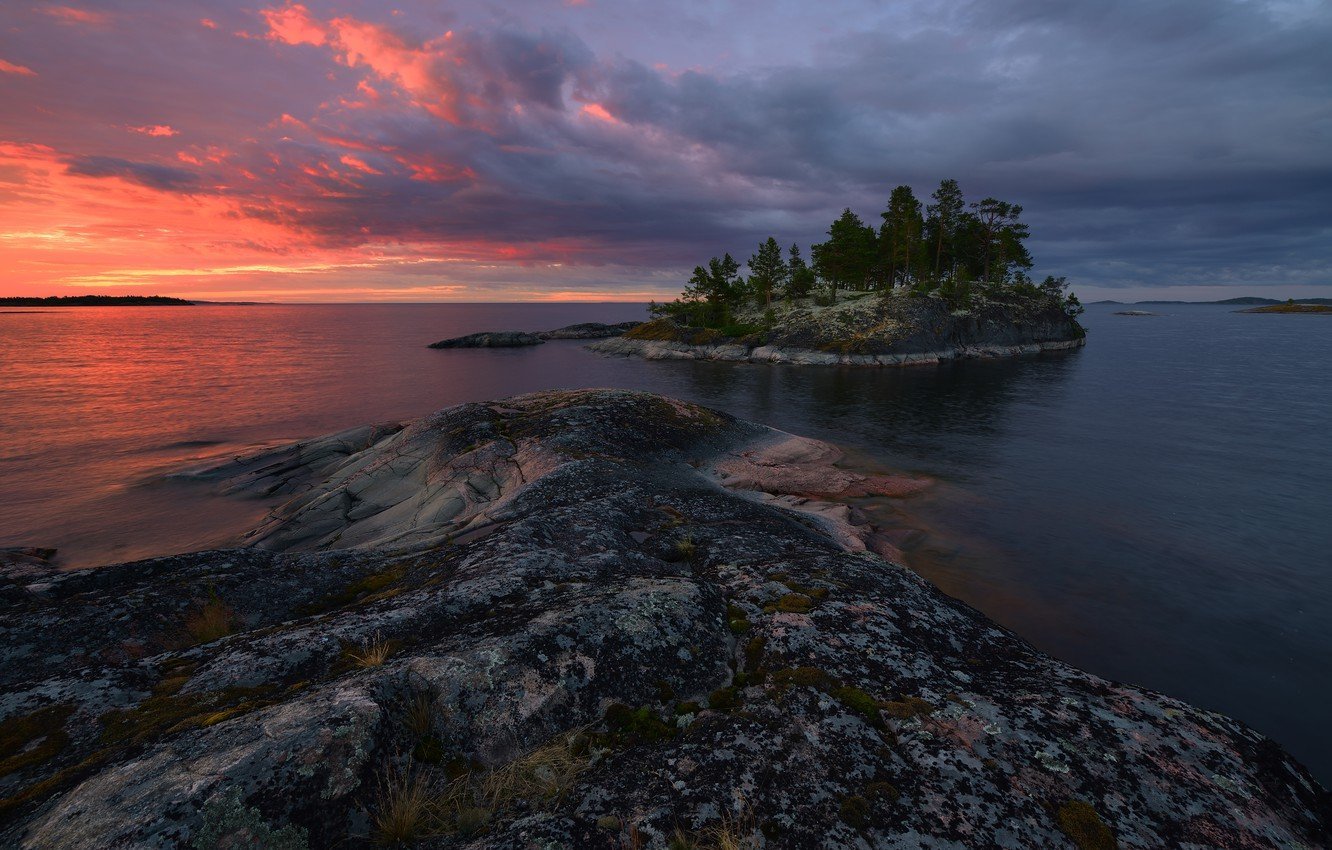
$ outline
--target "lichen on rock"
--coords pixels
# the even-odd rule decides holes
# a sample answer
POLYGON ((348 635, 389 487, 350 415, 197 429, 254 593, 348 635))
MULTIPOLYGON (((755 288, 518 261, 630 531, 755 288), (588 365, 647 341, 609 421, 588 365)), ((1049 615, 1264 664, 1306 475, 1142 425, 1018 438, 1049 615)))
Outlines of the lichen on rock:
POLYGON ((1105 681, 1050 658, 866 545, 864 534, 830 513, 838 497, 893 483, 831 467, 837 453, 705 408, 642 393, 579 390, 452 407, 419 421, 268 452, 206 473, 232 494, 290 494, 241 549, 196 553, 76 572, 15 577, 0 605, 0 728, 14 749, 0 778, 0 845, 20 847, 171 847, 250 840, 350 847, 410 834, 421 847, 665 847, 675 838, 705 844, 724 834, 777 847, 1060 847, 1109 839, 1126 848, 1179 846, 1322 847, 1330 824, 1327 792, 1279 747, 1235 721, 1148 691, 1105 681), (183 622, 213 597, 235 614, 233 633, 197 645, 179 640, 183 622), (372 665, 354 659, 378 641, 393 647, 372 665), (794 496, 820 479, 820 492, 794 496))

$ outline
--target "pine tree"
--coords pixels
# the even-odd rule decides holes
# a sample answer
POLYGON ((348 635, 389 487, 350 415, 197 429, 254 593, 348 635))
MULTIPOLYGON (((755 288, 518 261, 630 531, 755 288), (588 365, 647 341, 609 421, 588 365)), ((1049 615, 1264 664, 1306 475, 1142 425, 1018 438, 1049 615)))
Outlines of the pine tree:
POLYGON ((956 180, 944 179, 931 197, 935 202, 927 207, 927 223, 934 242, 934 256, 933 271, 936 279, 942 274, 945 248, 949 249, 950 269, 951 269, 955 242, 965 209, 965 200, 956 180))
POLYGON ((887 271, 887 285, 890 290, 895 286, 900 274, 904 284, 910 284, 923 226, 920 203, 915 197, 911 187, 904 185, 895 188, 891 193, 887 210, 880 215, 884 220, 880 230, 880 249, 887 271))
POLYGON ((808 296, 815 284, 815 274, 807 265, 803 259, 798 244, 793 243, 789 248, 788 273, 788 294, 794 298, 802 298, 808 296))
POLYGON ((750 257, 747 264, 750 271, 749 283, 757 296, 761 297, 765 305, 771 305, 773 292, 784 285, 788 276, 788 270, 779 245, 774 238, 770 237, 760 244, 757 254, 750 257))
POLYGON ((874 228, 867 227, 857 215, 847 207, 828 230, 829 240, 811 247, 814 269, 818 276, 829 283, 835 296, 837 288, 849 288, 866 285, 870 279, 876 259, 876 238, 874 228))

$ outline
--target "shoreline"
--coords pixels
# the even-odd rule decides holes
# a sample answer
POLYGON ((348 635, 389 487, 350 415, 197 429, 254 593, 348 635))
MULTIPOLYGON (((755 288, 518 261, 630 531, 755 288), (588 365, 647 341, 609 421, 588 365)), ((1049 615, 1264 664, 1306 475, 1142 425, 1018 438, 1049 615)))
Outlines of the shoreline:
POLYGON ((920 365, 936 365, 942 362, 971 359, 994 359, 1073 350, 1085 346, 1086 337, 1007 346, 999 345, 985 345, 953 347, 935 351, 895 354, 854 354, 775 346, 748 346, 743 344, 695 345, 675 341, 629 339, 618 337, 596 342, 585 347, 598 353, 612 356, 637 357, 647 360, 700 360, 800 365, 869 367, 886 367, 920 365))

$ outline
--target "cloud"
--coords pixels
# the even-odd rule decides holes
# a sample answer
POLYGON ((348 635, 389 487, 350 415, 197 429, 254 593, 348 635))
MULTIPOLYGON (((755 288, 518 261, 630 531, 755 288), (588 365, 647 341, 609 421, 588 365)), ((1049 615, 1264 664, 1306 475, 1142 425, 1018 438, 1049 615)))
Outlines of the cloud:
POLYGON ((808 246, 846 204, 873 221, 894 185, 909 184, 924 198, 942 177, 956 178, 973 199, 992 194, 1026 206, 1038 270, 1101 286, 1232 282, 1325 285, 1332 262, 1332 11, 1323 4, 1201 0, 1075 4, 1043 0, 975 0, 890 4, 848 0, 837 15, 804 5, 621 2, 582 9, 526 0, 500 5, 461 0, 447 7, 406 0, 391 14, 369 3, 286 3, 252 12, 225 4, 183 0, 168 19, 146 18, 127 5, 101 20, 117 37, 93 39, 60 13, 35 16, 29 45, 70 58, 29 85, 13 86, 6 136, 45 142, 54 167, 14 164, 17 183, 0 170, 0 198, 21 197, 32 215, 45 192, 58 192, 70 211, 112 192, 124 200, 158 194, 170 218, 158 231, 138 225, 157 216, 124 212, 126 232, 204 257, 171 268, 242 268, 261 277, 269 259, 313 256, 333 274, 354 275, 359 261, 393 252, 458 261, 445 266, 374 259, 374 274, 405 281, 433 268, 488 291, 517 291, 535 269, 561 291, 600 291, 621 281, 636 292, 674 288, 684 270, 715 253, 746 254, 767 235, 808 246), (478 268, 489 262, 506 271, 488 279, 478 268))
POLYGON ((178 135, 179 131, 167 125, 147 125, 129 128, 132 132, 155 137, 169 137, 178 135))
POLYGON ((40 12, 68 24, 99 25, 107 23, 110 18, 106 13, 72 6, 43 4, 36 7, 40 12))
POLYGON ((101 156, 78 156, 65 161, 68 173, 81 176, 105 178, 115 177, 153 189, 171 192, 194 191, 199 188, 199 178, 194 172, 159 164, 131 161, 117 157, 101 156))
POLYGON ((25 66, 19 65, 0 59, 0 72, 24 76, 36 76, 36 72, 25 66))

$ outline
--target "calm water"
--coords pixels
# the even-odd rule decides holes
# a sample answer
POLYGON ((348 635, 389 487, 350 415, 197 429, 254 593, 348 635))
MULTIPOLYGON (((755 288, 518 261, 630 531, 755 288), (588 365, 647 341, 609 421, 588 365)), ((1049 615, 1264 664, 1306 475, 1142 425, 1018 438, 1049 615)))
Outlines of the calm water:
POLYGON ((778 368, 738 364, 655 363, 598 357, 571 341, 511 351, 432 351, 423 346, 439 338, 484 329, 545 329, 576 321, 642 318, 641 305, 395 305, 73 309, 0 315, 0 543, 58 546, 68 566, 88 565, 221 544, 256 517, 257 505, 218 499, 163 474, 202 458, 368 422, 413 417, 453 403, 555 387, 610 386, 648 389, 698 401, 794 432, 829 439, 874 462, 939 478, 932 493, 904 504, 866 504, 888 518, 905 508, 924 534, 911 542, 910 563, 933 580, 1059 657, 1111 678, 1142 684, 1242 718, 1280 741, 1332 784, 1332 741, 1324 717, 1332 696, 1332 458, 1327 436, 1332 407, 1332 320, 1324 316, 1241 315, 1221 306, 1168 306, 1155 318, 1119 318, 1103 305, 1088 309, 1089 346, 1072 355, 888 371, 778 368))

